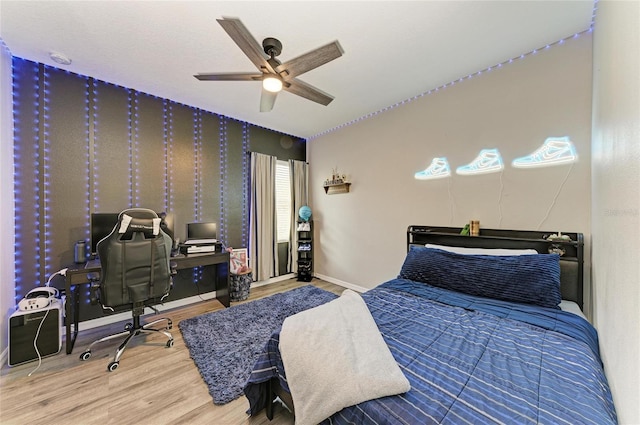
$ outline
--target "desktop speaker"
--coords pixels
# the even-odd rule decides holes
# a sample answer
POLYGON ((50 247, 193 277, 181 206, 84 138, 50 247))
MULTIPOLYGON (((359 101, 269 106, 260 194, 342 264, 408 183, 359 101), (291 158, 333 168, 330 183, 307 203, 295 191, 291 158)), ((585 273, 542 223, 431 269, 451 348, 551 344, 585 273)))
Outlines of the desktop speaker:
POLYGON ((60 299, 51 299, 49 304, 45 307, 37 310, 17 311, 10 316, 8 325, 9 343, 8 365, 13 366, 39 359, 34 346, 34 342, 37 333, 36 344, 41 357, 57 354, 62 346, 63 304, 60 299))

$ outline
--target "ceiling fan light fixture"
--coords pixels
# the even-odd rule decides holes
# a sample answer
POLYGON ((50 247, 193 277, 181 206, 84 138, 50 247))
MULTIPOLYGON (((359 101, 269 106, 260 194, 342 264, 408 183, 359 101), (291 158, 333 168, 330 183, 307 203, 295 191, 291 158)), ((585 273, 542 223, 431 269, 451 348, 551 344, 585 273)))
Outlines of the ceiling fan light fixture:
POLYGON ((290 93, 320 104, 326 106, 333 100, 332 96, 296 78, 298 76, 340 57, 344 52, 337 40, 296 57, 284 63, 275 58, 282 52, 282 43, 277 39, 270 37, 265 38, 261 46, 238 18, 223 18, 216 20, 259 71, 255 72, 199 74, 193 76, 201 81, 262 81, 262 86, 260 100, 260 112, 271 112, 278 93, 284 89, 290 93))
POLYGON ((283 85, 282 81, 278 78, 273 76, 268 76, 263 79, 263 88, 268 91, 271 92, 276 93, 281 91, 283 86, 283 85))

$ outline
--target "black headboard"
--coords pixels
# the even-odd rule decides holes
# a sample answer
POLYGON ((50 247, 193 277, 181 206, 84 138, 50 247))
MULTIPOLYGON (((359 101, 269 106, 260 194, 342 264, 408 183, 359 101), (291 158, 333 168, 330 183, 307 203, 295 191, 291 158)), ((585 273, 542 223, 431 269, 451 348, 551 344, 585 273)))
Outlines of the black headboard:
POLYGON ((534 249, 539 253, 556 252, 560 254, 561 279, 561 291, 563 299, 574 301, 583 309, 583 282, 584 252, 583 233, 562 232, 562 235, 569 236, 570 240, 552 241, 546 239, 555 232, 487 229, 481 228, 479 236, 460 235, 462 228, 426 226, 422 225, 410 225, 407 231, 407 251, 411 245, 434 244, 459 247, 492 248, 523 249, 534 249))

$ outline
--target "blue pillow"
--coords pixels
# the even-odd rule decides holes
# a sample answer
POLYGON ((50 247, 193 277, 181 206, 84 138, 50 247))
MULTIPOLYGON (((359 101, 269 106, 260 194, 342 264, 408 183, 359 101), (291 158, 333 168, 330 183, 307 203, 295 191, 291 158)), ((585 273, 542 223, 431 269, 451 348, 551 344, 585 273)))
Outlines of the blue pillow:
POLYGON ((512 256, 464 255, 442 250, 415 246, 411 246, 398 277, 426 283, 434 286, 472 295, 514 302, 538 305, 544 307, 559 309, 561 300, 559 255, 555 254, 520 255, 512 256))

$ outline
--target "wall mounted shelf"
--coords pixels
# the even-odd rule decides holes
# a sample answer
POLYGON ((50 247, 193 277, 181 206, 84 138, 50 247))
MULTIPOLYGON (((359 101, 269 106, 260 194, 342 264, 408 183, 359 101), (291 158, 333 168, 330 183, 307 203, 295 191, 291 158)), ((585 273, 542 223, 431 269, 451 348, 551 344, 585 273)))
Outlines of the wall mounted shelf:
POLYGON ((324 184, 325 194, 329 194, 348 193, 351 183, 347 182, 342 182, 344 183, 328 184, 324 184))

